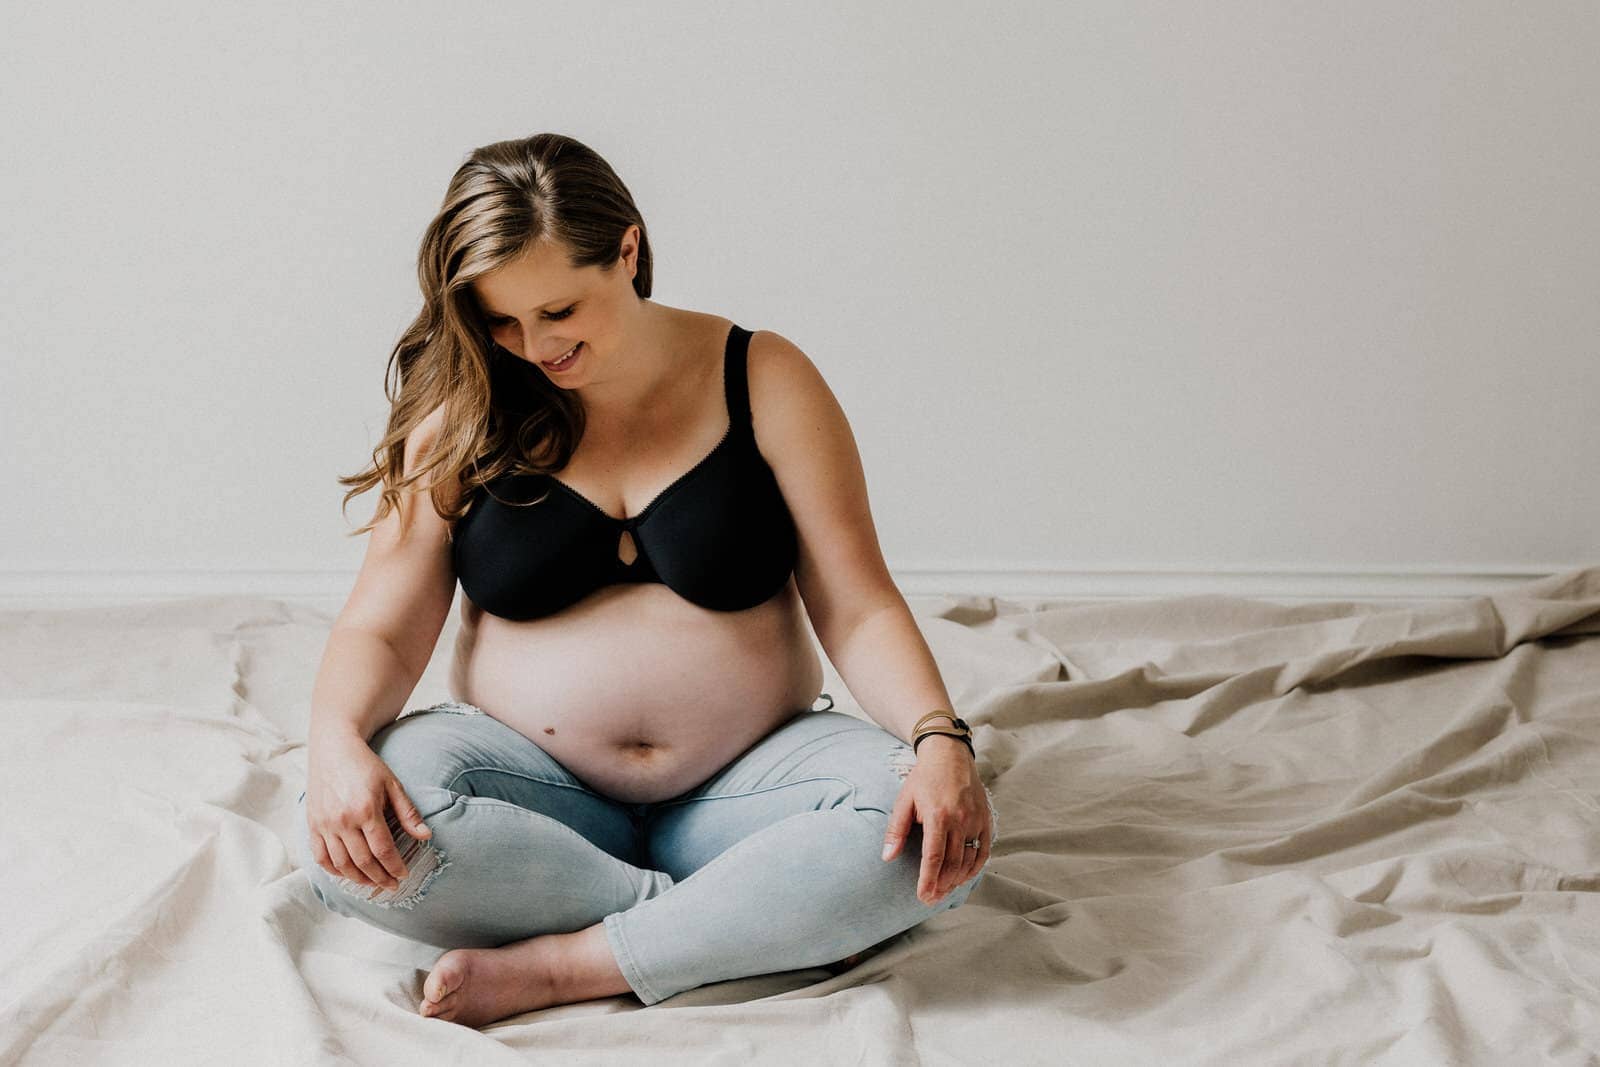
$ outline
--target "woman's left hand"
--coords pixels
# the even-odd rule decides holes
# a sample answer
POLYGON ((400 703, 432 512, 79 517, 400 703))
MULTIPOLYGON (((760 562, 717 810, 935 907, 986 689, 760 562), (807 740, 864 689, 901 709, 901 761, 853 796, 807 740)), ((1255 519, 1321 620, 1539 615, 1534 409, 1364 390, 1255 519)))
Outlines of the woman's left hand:
POLYGON ((975 876, 990 856, 991 819, 984 787, 971 754, 959 740, 940 735, 924 740, 918 749, 917 761, 907 776, 890 815, 883 856, 885 862, 894 858, 910 833, 913 820, 922 825, 923 852, 917 894, 923 904, 936 904, 951 890, 975 876), (964 842, 977 838, 979 848, 967 848, 964 842))

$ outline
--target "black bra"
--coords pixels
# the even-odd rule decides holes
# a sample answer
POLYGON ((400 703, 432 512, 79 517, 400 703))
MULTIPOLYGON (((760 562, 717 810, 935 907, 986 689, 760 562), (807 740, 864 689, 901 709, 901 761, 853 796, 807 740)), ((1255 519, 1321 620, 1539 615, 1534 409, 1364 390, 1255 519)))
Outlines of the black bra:
MULTIPOLYGON (((552 475, 507 474, 476 490, 471 504, 453 532, 452 558, 463 592, 483 610, 506 619, 525 620, 553 614, 604 586, 620 582, 661 582, 690 602, 711 610, 734 611, 761 605, 782 589, 793 571, 798 549, 794 523, 773 473, 758 450, 752 430, 747 380, 749 331, 734 324, 726 342, 723 367, 724 397, 731 425, 710 454, 663 490, 635 516, 617 519, 552 475), (618 555, 621 532, 631 533, 637 556, 624 564, 618 555), (544 501, 518 506, 548 492, 544 501)), ((512 370, 530 376, 543 373, 526 361, 495 349, 497 356, 520 366, 512 370)), ((530 390, 531 382, 512 373, 496 380, 495 389, 508 380, 530 390)), ((528 410, 525 395, 507 397, 509 410, 528 410)))

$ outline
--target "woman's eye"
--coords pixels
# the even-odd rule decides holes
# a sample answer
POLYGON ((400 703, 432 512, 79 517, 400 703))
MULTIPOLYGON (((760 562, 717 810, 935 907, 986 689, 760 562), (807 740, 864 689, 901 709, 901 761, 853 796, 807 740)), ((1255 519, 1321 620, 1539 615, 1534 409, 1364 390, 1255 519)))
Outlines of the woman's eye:
MULTIPOLYGON (((557 312, 546 313, 545 318, 550 321, 560 321, 570 316, 575 309, 576 305, 572 305, 567 308, 557 312)), ((489 326, 496 328, 511 324, 515 321, 508 318, 489 318, 489 326)))

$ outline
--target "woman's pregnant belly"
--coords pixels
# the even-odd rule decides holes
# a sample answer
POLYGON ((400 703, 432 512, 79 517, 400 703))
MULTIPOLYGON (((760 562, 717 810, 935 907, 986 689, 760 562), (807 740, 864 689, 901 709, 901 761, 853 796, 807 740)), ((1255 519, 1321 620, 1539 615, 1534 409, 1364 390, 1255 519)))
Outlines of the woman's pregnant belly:
POLYGON ((743 751, 813 704, 822 683, 822 671, 804 619, 803 606, 792 580, 763 605, 735 613, 698 608, 658 582, 607 586, 554 616, 519 622, 488 615, 466 600, 451 672, 451 694, 525 734, 593 790, 624 803, 647 803, 673 798, 704 782, 743 751))

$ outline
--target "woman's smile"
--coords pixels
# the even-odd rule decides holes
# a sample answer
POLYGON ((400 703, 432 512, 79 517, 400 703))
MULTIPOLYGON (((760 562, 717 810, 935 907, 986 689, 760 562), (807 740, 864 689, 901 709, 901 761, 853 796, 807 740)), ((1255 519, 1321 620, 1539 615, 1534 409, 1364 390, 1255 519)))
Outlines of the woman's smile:
POLYGON ((584 343, 580 341, 556 360, 541 363, 542 366, 551 371, 560 372, 567 370, 574 366, 582 353, 584 343))

